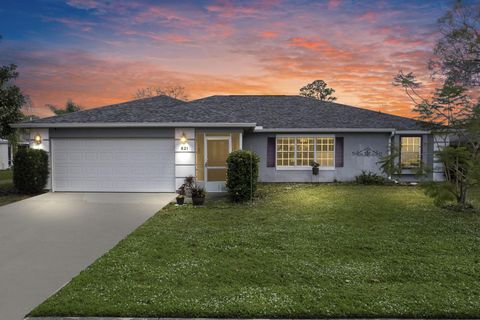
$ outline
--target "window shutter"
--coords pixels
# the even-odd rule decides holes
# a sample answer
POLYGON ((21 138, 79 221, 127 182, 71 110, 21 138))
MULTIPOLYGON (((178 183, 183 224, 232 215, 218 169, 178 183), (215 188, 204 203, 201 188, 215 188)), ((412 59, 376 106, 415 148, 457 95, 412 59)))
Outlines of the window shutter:
POLYGON ((276 138, 274 137, 268 137, 267 140, 267 167, 275 167, 276 155, 276 138))
POLYGON ((335 140, 335 167, 343 167, 344 165, 344 137, 336 137, 335 140))

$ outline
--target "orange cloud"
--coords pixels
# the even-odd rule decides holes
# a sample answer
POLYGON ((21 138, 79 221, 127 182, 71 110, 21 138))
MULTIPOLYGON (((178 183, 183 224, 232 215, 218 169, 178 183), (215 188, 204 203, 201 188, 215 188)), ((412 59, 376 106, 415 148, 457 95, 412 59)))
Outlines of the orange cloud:
POLYGON ((263 31, 259 33, 262 38, 267 38, 272 39, 277 38, 279 34, 279 32, 273 31, 263 31))

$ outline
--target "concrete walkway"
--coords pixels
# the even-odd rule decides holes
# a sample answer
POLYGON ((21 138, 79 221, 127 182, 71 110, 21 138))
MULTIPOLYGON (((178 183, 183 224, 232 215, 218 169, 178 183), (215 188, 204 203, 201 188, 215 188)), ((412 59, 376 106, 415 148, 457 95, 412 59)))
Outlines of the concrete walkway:
POLYGON ((0 207, 0 319, 16 320, 20 319, 94 261, 169 202, 174 199, 175 194, 101 193, 49 193, 0 207))

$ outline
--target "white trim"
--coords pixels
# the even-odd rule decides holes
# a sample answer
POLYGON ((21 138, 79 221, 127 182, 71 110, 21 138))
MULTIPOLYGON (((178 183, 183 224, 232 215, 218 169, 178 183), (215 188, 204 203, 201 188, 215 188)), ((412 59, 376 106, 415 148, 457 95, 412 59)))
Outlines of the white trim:
POLYGON ((329 134, 276 134, 276 137, 283 138, 304 138, 302 137, 311 138, 318 138, 316 137, 323 138, 335 138, 335 135, 329 134))
POLYGON ((396 130, 395 132, 400 135, 401 134, 428 134, 432 133, 430 131, 414 130, 396 130))
POLYGON ((320 132, 328 133, 337 132, 382 132, 389 133, 396 129, 390 128, 379 128, 381 129, 373 128, 270 128, 264 129, 260 127, 256 127, 253 132, 293 132, 291 133, 300 132, 313 132, 311 133, 320 132))
POLYGON ((54 157, 53 159, 54 151, 54 140, 56 139, 50 139, 49 148, 50 166, 50 178, 51 188, 51 192, 55 192, 55 188, 54 183, 55 179, 54 178, 54 157))
POLYGON ((221 127, 234 128, 255 127, 255 123, 226 123, 204 122, 130 122, 125 122, 103 123, 97 122, 99 123, 19 123, 9 125, 15 128, 98 128, 129 127, 137 128, 135 127, 167 127, 171 128, 180 127, 189 127, 193 128, 198 127, 221 127))
MULTIPOLYGON (((308 171, 312 170, 312 167, 310 166, 283 166, 279 167, 276 167, 276 170, 283 171, 287 170, 294 171, 308 171)), ((337 169, 334 167, 319 167, 319 170, 322 171, 334 171, 337 169)))

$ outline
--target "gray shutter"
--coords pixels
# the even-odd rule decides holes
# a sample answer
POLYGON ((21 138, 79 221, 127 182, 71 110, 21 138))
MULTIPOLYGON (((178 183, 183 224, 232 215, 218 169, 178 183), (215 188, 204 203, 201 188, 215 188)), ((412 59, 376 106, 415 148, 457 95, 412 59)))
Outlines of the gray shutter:
POLYGON ((343 167, 344 165, 344 137, 336 137, 335 140, 335 167, 343 167))
POLYGON ((276 138, 274 137, 268 137, 267 140, 267 162, 266 160, 267 167, 275 167, 276 157, 276 138))

